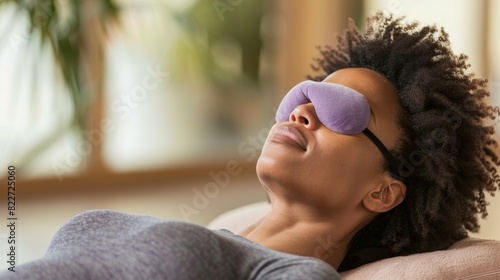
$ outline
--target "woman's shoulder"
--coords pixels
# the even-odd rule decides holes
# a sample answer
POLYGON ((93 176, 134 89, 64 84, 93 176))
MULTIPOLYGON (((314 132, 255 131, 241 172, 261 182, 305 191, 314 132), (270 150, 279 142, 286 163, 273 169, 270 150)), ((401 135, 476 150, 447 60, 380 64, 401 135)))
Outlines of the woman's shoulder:
POLYGON ((160 219, 154 217, 142 215, 136 215, 110 210, 99 209, 97 210, 92 210, 86 211, 74 216, 62 225, 58 232, 60 233, 67 231, 73 232, 74 231, 87 231, 108 229, 113 227, 118 229, 125 228, 130 228, 131 225, 149 224, 161 221, 160 219))
POLYGON ((64 223, 61 228, 72 227, 84 227, 89 228, 98 227, 100 228, 105 227, 122 225, 127 227, 134 224, 137 228, 143 225, 147 226, 154 224, 161 224, 170 226, 187 227, 185 228, 195 227, 200 228, 201 226, 186 221, 178 220, 172 220, 146 215, 131 214, 117 211, 102 209, 96 209, 83 212, 74 216, 64 223))
POLYGON ((174 220, 168 220, 146 215, 138 215, 109 210, 92 210, 81 213, 71 218, 65 223, 61 227, 56 233, 53 238, 49 249, 52 250, 62 245, 66 246, 70 243, 77 246, 98 246, 102 243, 110 243, 126 242, 130 240, 140 241, 145 235, 150 240, 163 238, 165 235, 174 234, 180 237, 188 237, 193 234, 202 232, 206 233, 211 231, 201 226, 184 221, 174 220))

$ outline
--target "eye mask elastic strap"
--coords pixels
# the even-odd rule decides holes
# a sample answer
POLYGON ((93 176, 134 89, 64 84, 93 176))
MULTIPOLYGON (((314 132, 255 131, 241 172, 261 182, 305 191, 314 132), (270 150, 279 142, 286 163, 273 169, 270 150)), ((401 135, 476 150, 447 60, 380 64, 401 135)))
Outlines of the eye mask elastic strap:
POLYGON ((365 128, 362 132, 375 144, 382 153, 387 160, 388 160, 390 169, 391 172, 399 177, 400 177, 400 175, 398 171, 398 162, 395 157, 391 154, 382 142, 367 128, 365 128))

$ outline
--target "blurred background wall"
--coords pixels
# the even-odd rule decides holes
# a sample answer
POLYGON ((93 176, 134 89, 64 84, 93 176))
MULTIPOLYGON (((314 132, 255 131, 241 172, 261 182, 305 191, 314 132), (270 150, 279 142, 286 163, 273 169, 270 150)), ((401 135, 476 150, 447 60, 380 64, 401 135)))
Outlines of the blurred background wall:
MULTIPOLYGON (((169 219, 182 219, 205 225, 220 213, 246 204, 266 199, 255 174, 255 163, 267 133, 274 122, 274 113, 281 98, 290 88, 311 73, 310 64, 317 54, 316 45, 335 44, 335 34, 345 29, 349 16, 363 29, 363 18, 379 9, 426 23, 436 23, 448 31, 455 51, 469 54, 473 72, 490 80, 491 104, 500 105, 500 55, 497 51, 500 47, 500 2, 491 0, 473 1, 441 0, 437 1, 383 0, 320 0, 312 2, 283 0, 176 0, 83 0, 11 1, 0 3, 0 162, 2 183, 6 186, 7 166, 16 166, 16 214, 18 218, 18 262, 23 263, 42 256, 53 234, 67 219, 86 210, 102 208, 169 219)), ((481 232, 474 236, 500 240, 500 201, 491 197, 490 217, 483 222, 481 232)), ((6 221, 7 191, 1 191, 0 218, 6 221)), ((7 231, 1 230, 0 251, 6 252, 7 231)))

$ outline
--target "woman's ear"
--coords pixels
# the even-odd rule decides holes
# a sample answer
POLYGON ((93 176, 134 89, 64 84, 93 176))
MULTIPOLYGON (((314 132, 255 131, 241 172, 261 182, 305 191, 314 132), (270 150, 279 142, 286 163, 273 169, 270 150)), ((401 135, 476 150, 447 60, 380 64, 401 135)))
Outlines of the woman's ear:
POLYGON ((403 182, 393 178, 389 174, 385 174, 384 177, 383 183, 379 186, 370 190, 363 199, 363 203, 364 207, 370 211, 378 213, 386 212, 392 209, 400 204, 404 199, 406 195, 406 187, 403 182))

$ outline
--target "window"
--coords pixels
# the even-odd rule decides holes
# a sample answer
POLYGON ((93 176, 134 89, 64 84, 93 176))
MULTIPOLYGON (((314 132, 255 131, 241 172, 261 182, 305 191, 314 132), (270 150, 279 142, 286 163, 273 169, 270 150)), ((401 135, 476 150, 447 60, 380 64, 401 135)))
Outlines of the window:
POLYGON ((169 167, 186 166, 224 161, 231 158, 257 159, 238 151, 249 136, 256 135, 273 120, 273 94, 272 90, 273 52, 269 34, 272 30, 272 10, 264 9, 264 1, 138 1, 118 1, 118 21, 106 21, 92 13, 110 0, 95 1, 91 4, 54 0, 49 2, 57 6, 56 11, 39 3, 33 18, 13 3, 0 5, 0 26, 5 30, 10 25, 17 26, 5 35, 10 46, 5 44, 0 48, 2 105, 2 127, 3 165, 16 163, 26 179, 46 178, 61 182, 73 176, 101 176, 150 170, 168 171, 169 167), (72 99, 71 85, 64 84, 66 71, 61 71, 57 59, 64 50, 58 46, 51 48, 50 40, 42 40, 43 30, 57 27, 56 39, 64 38, 60 16, 66 13, 66 19, 77 16, 82 32, 70 35, 78 38, 66 46, 72 50, 78 69, 82 95, 72 99), (83 129, 79 129, 72 118, 77 110, 82 110, 83 129), (74 11, 71 5, 80 5, 78 15, 67 16, 74 11), (29 33, 30 24, 35 27, 33 33, 29 33), (54 25, 48 24, 56 19, 60 20, 54 25))

